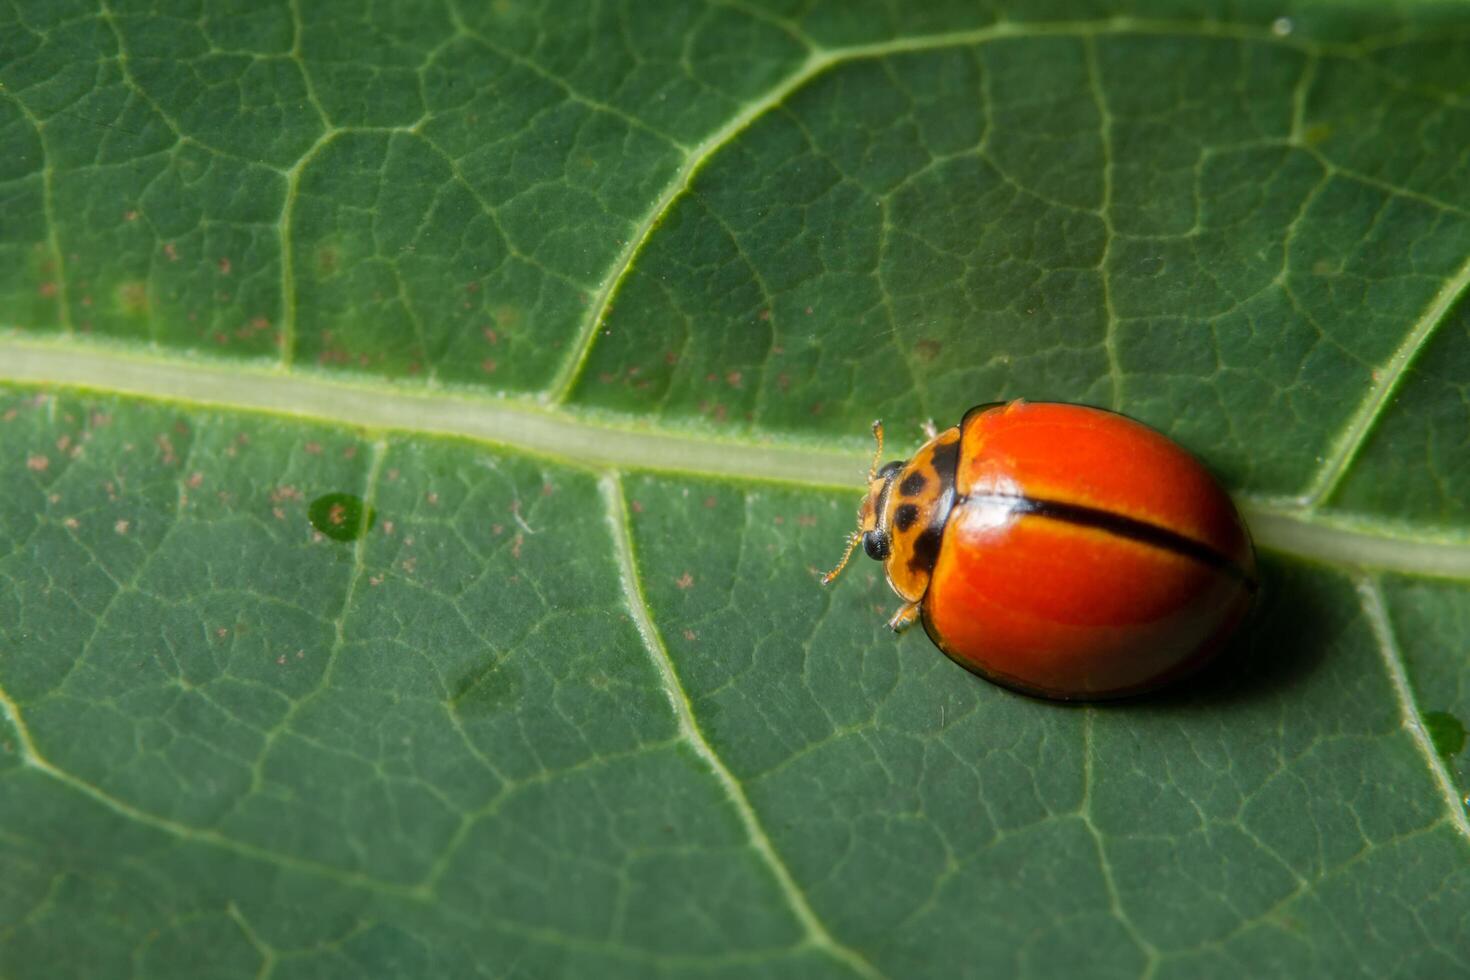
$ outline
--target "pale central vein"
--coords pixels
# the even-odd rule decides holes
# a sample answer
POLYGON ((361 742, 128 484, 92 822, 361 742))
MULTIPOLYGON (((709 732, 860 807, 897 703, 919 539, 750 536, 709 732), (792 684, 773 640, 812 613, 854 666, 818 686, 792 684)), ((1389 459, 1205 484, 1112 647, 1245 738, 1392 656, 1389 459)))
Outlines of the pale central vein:
MULTIPOLYGON (((677 429, 465 391, 417 389, 364 379, 344 380, 307 369, 261 369, 153 355, 142 356, 76 341, 31 341, 0 335, 0 382, 60 386, 234 412, 270 413, 315 423, 349 427, 376 436, 384 433, 465 438, 590 469, 660 471, 694 477, 722 477, 779 482, 823 490, 856 490, 869 463, 866 449, 847 450, 789 436, 730 438, 706 428, 677 429)), ((1470 538, 1457 529, 1415 529, 1383 523, 1357 526, 1276 500, 1246 498, 1239 498, 1256 542, 1265 548, 1322 562, 1470 580, 1470 538)))
POLYGON ((1425 726, 1406 672, 1403 656, 1395 638, 1391 621, 1378 583, 1370 577, 1360 577, 1356 584, 1366 617, 1377 641, 1379 652, 1400 710, 1402 726, 1410 735, 1422 757, 1434 783, 1444 802, 1448 820, 1466 841, 1470 841, 1470 821, 1467 817, 1462 799, 1425 726))
POLYGON ((814 912, 766 833, 743 788, 707 740, 699 726, 676 669, 650 614, 637 567, 625 498, 619 478, 609 473, 599 481, 626 601, 636 627, 658 671, 684 740, 710 769, 734 808, 752 847, 774 877, 786 901, 806 935, 808 944, 829 954, 865 978, 876 980, 883 975, 858 953, 834 939, 814 912))

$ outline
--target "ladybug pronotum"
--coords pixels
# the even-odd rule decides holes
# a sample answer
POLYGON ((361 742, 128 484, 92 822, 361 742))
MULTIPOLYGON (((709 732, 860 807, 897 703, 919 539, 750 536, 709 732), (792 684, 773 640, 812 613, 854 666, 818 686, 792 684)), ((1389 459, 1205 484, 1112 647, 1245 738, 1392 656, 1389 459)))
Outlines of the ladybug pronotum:
POLYGON ((1102 700, 1144 693, 1191 672, 1216 653, 1248 611, 1257 583, 1252 540, 1228 495, 1194 457, 1161 433, 1119 414, 1081 405, 1016 401, 976 406, 957 425, 935 435, 908 460, 877 465, 882 453, 882 424, 873 425, 878 446, 858 522, 840 564, 822 579, 831 583, 860 543, 868 556, 884 563, 888 583, 904 602, 888 624, 899 631, 920 619, 934 644, 956 663, 996 683, 1034 696, 1062 700, 1102 700))

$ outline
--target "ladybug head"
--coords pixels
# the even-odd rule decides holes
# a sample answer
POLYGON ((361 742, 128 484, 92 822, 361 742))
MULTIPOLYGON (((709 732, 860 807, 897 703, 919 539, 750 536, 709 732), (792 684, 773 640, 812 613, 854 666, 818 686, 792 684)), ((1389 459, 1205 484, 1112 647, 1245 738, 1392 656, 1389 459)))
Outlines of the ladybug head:
POLYGON ((888 558, 891 550, 890 516, 888 503, 894 478, 904 465, 904 461, 896 460, 885 464, 870 476, 868 491, 859 511, 859 531, 864 552, 869 558, 882 562, 888 558))

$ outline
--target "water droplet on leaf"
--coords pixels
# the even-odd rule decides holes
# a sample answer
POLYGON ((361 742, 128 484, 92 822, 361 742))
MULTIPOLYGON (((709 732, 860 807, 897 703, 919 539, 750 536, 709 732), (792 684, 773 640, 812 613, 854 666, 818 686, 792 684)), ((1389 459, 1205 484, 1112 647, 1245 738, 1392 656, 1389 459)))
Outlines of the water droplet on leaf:
POLYGON ((308 509, 308 517, 313 527, 321 533, 337 541, 354 541, 361 537, 372 527, 375 517, 373 510, 358 496, 341 492, 322 495, 312 501, 308 509))
POLYGON ((1425 713, 1423 717, 1424 724, 1437 754, 1446 759, 1453 758, 1464 750, 1467 738, 1467 731, 1462 721, 1450 712, 1434 711, 1425 713))
POLYGON ((462 677, 453 685, 450 707, 463 717, 481 717, 491 715, 515 705, 518 701, 523 684, 520 671, 513 663, 502 662, 476 668, 462 677))

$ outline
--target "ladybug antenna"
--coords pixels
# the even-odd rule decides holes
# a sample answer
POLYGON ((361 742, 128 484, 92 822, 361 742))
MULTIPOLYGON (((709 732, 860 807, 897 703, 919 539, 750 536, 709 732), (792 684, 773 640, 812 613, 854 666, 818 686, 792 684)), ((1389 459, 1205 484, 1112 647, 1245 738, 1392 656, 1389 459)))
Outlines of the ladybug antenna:
POLYGON ((838 564, 832 569, 821 576, 820 581, 824 586, 834 581, 847 565, 858 544, 862 539, 862 532, 854 531, 848 535, 846 548, 838 564))
POLYGON ((883 451, 884 433, 882 419, 873 421, 872 429, 876 442, 875 454, 869 470, 868 477, 869 482, 875 479, 880 463, 883 451))
MULTIPOLYGON (((835 567, 823 575, 820 580, 823 585, 829 584, 834 581, 847 565, 858 544, 862 541, 863 534, 860 528, 848 534, 846 547, 841 559, 835 567)), ((876 477, 883 451, 883 425, 881 420, 875 420, 872 429, 876 442, 875 454, 869 469, 868 480, 870 484, 876 477)))

